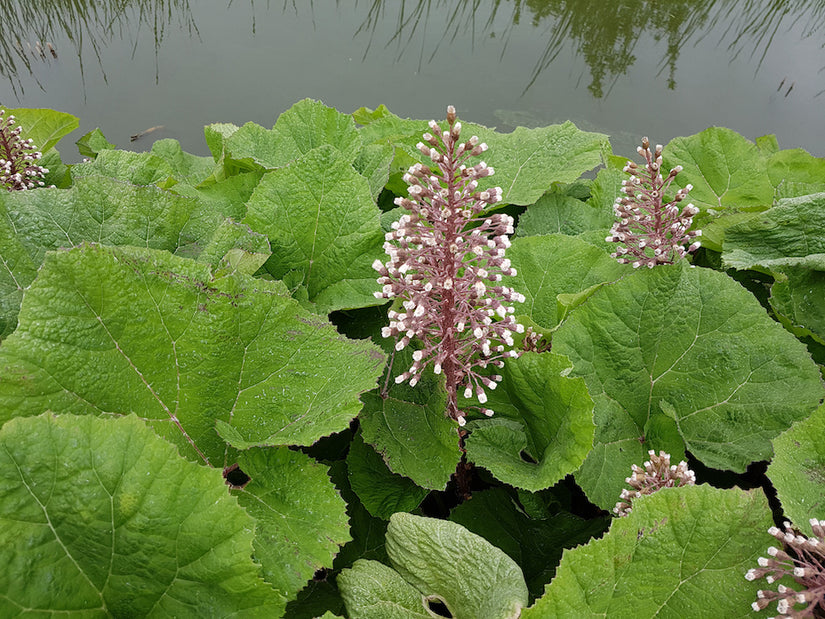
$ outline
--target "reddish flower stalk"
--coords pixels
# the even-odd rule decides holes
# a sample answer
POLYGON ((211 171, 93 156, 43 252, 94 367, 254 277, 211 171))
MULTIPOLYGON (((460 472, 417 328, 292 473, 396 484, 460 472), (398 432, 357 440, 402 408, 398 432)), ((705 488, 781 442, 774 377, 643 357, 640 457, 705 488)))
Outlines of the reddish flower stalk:
POLYGON ((0 109, 0 186, 10 191, 31 189, 45 184, 41 179, 50 171, 34 163, 41 158, 42 154, 36 150, 31 139, 23 140, 19 137, 21 132, 21 127, 12 128, 16 122, 15 117, 11 115, 5 117, 5 110, 0 109))
MULTIPOLYGON (((481 215, 484 208, 501 200, 501 188, 478 191, 478 179, 493 175, 494 170, 483 162, 468 166, 469 158, 478 156, 488 148, 474 136, 465 142, 460 141, 461 123, 456 121, 455 109, 449 105, 447 112, 448 130, 443 131, 435 121, 429 122, 432 133, 425 133, 418 149, 433 160, 437 171, 417 163, 403 176, 408 185, 409 198, 399 197, 394 203, 409 210, 386 236, 385 249, 390 258, 386 265, 377 259, 373 265, 379 274, 378 283, 384 287, 375 297, 400 299, 400 305, 389 312, 390 324, 382 330, 383 337, 397 337, 396 350, 402 350, 415 337, 424 345, 414 352, 412 367, 396 377, 397 384, 406 380, 415 386, 425 366, 431 365, 435 374, 444 374, 448 394, 447 415, 464 426, 466 412, 458 407, 459 390, 467 399, 474 394, 482 405, 488 400, 484 389, 494 389, 501 376, 479 372, 489 366, 502 367, 504 358, 518 356, 518 351, 512 350, 514 332, 523 332, 524 328, 513 319, 514 308, 506 302, 524 302, 524 296, 499 283, 503 275, 512 276, 517 272, 503 255, 510 244, 508 235, 513 233, 513 218, 505 214, 481 215)), ((483 414, 492 415, 492 410, 482 407, 483 414)))
POLYGON ((634 268, 644 265, 650 268, 658 264, 671 264, 701 246, 698 241, 693 242, 687 250, 683 247, 701 235, 701 231, 689 231, 693 217, 700 211, 691 203, 681 209, 678 205, 693 187, 689 185, 679 190, 670 202, 664 204, 664 196, 675 176, 682 170, 681 165, 671 169, 667 177, 663 178, 660 172, 662 161, 662 145, 656 145, 655 152, 651 152, 649 140, 645 137, 637 150, 647 163, 641 170, 635 162, 628 161, 624 171, 630 174, 630 179, 622 182, 624 196, 618 197, 613 208, 618 219, 605 241, 623 244, 611 255, 622 263, 632 263, 634 268))
POLYGON ((814 536, 809 538, 794 530, 789 522, 783 523, 784 532, 777 527, 772 527, 767 531, 781 543, 779 548, 772 546, 767 549, 768 557, 759 557, 758 562, 759 567, 749 570, 744 577, 750 581, 764 578, 768 584, 772 584, 787 576, 791 576, 799 586, 794 589, 778 583, 776 591, 769 589, 757 591, 757 601, 752 604, 754 610, 759 611, 764 609, 773 602, 777 602, 778 617, 797 618, 825 616, 825 521, 811 518, 810 522, 814 536))

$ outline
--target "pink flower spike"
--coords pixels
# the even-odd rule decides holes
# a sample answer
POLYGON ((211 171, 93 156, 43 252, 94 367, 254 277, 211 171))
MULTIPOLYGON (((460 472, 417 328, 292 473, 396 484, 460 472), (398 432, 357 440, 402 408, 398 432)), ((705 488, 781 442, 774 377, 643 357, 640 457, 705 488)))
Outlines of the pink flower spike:
POLYGON ((670 202, 665 203, 665 194, 676 175, 683 170, 681 166, 674 167, 664 179, 660 173, 662 146, 657 144, 655 151, 651 153, 649 139, 643 138, 641 146, 637 150, 647 163, 643 168, 629 161, 623 170, 630 175, 630 179, 622 182, 621 194, 614 204, 614 211, 617 219, 605 241, 621 243, 616 252, 611 255, 621 263, 631 263, 634 268, 644 266, 651 268, 659 264, 671 264, 700 248, 700 242, 693 242, 702 232, 689 230, 694 216, 700 212, 692 203, 682 208, 679 204, 693 187, 689 184, 679 190, 670 202))
MULTIPOLYGON (((405 314, 390 313, 390 324, 382 330, 382 336, 397 338, 396 348, 406 346, 410 339, 417 338, 423 345, 414 355, 415 366, 395 379, 399 382, 416 380, 425 366, 432 364, 434 374, 443 374, 448 395, 446 414, 463 426, 467 412, 458 408, 458 393, 471 397, 474 393, 482 405, 487 397, 478 385, 496 386, 481 371, 519 353, 511 349, 514 344, 512 333, 525 330, 513 318, 513 302, 523 302, 525 297, 509 288, 493 284, 516 273, 504 256, 513 229, 513 219, 505 214, 482 215, 485 208, 501 201, 502 189, 497 187, 478 190, 478 179, 494 175, 494 169, 483 162, 473 164, 468 161, 488 150, 475 136, 464 142, 459 138, 462 128, 451 105, 447 114, 447 129, 443 131, 435 120, 428 123, 432 133, 425 133, 417 149, 435 163, 433 170, 416 163, 403 178, 409 184, 408 197, 396 199, 395 203, 409 211, 392 226, 393 232, 387 234, 384 248, 390 259, 384 264, 374 263, 382 289, 375 295, 386 299, 399 298, 405 314)), ((489 416, 493 411, 484 407, 481 412, 489 416)))

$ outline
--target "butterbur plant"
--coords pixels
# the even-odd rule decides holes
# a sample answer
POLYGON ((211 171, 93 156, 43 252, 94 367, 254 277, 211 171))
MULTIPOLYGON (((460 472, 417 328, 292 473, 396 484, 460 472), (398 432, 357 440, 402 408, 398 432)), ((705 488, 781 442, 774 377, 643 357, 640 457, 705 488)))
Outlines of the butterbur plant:
POLYGON ((769 546, 767 553, 769 557, 759 557, 758 562, 759 567, 751 569, 746 573, 746 579, 750 581, 764 578, 768 584, 777 583, 776 590, 766 589, 758 591, 758 600, 752 604, 754 610, 761 611, 776 600, 779 617, 795 618, 814 617, 825 617, 825 520, 810 519, 813 537, 808 537, 794 530, 790 522, 783 523, 784 531, 776 527, 772 527, 767 531, 781 543, 780 547, 769 546), (777 582, 787 575, 793 577, 797 585, 794 589, 777 582))
POLYGON ((36 150, 32 139, 24 140, 19 136, 22 130, 20 126, 15 126, 16 120, 13 115, 6 116, 6 111, 0 108, 0 185, 9 191, 17 191, 31 189, 45 184, 41 179, 50 171, 34 162, 41 159, 42 154, 36 150))
POLYGON ((631 486, 632 490, 624 489, 620 495, 620 500, 612 510, 619 518, 628 515, 632 509, 632 501, 641 496, 651 494, 663 488, 690 485, 695 485, 695 473, 687 467, 686 461, 682 461, 677 465, 670 465, 670 455, 663 451, 656 455, 655 451, 649 450, 650 459, 644 463, 643 469, 633 463, 631 477, 626 478, 626 482, 631 486))
POLYGON ((649 145, 620 199, 616 244, 592 243, 608 234, 604 213, 619 192, 613 169, 585 179, 610 154, 608 137, 564 124, 501 133, 457 120, 453 107, 437 123, 397 117, 384 107, 345 113, 306 99, 280 115, 273 127, 219 123, 204 130, 212 156, 198 157, 167 138, 143 153, 118 150, 97 129, 76 141, 85 165, 62 164, 56 145, 79 125, 78 118, 51 110, 18 110, 1 115, 4 144, 16 143, 12 159, 39 165, 28 137, 60 168, 60 186, 48 191, 0 191, 0 530, 0 619, 35 607, 45 614, 304 617, 450 616, 457 618, 822 616, 825 523, 806 524, 825 492, 825 386, 823 382, 825 194, 815 192, 825 159, 750 141, 722 127, 669 142, 661 176, 661 149, 649 145), (691 269, 681 257, 695 241, 687 193, 707 218, 705 234, 718 240, 691 269), (780 542, 765 534, 780 510, 806 532, 771 529, 780 542), (402 193, 393 173, 399 160, 408 160, 402 193), (676 193, 685 177, 709 180, 676 193), (402 195, 386 213, 384 195, 402 195))
POLYGON ((634 162, 628 161, 623 171, 631 175, 629 179, 622 182, 624 196, 618 197, 614 205, 614 211, 617 219, 605 241, 622 244, 612 256, 622 263, 631 263, 635 269, 643 265, 651 268, 658 264, 672 264, 700 246, 694 239, 702 234, 700 230, 688 230, 699 209, 692 204, 682 207, 678 204, 683 201, 693 186, 688 184, 677 192, 671 201, 665 202, 665 194, 676 176, 682 169, 681 165, 674 167, 665 178, 661 173, 663 147, 658 144, 653 152, 646 136, 637 151, 645 159, 645 165, 641 168, 634 162), (685 244, 690 244, 686 251, 685 244))
MULTIPOLYGON (((417 383, 424 368, 430 365, 435 373, 444 375, 448 397, 446 414, 461 425, 465 424, 466 411, 458 406, 459 391, 468 399, 474 395, 482 405, 488 400, 484 389, 494 389, 502 376, 483 372, 488 366, 502 367, 506 357, 518 357, 518 351, 512 349, 514 332, 523 332, 523 327, 514 320, 512 302, 524 302, 524 296, 501 283, 503 276, 515 276, 516 272, 505 255, 513 229, 513 218, 505 214, 482 215, 485 208, 501 200, 501 187, 478 191, 478 180, 493 175, 495 171, 483 161, 470 166, 469 161, 488 149, 475 135, 465 141, 460 140, 461 123, 457 121, 454 107, 447 108, 447 129, 443 130, 434 120, 430 122, 431 133, 425 133, 417 148, 432 160, 436 171, 419 163, 412 166, 404 176, 410 197, 398 197, 394 203, 408 210, 386 235, 385 250, 390 257, 386 265, 377 259, 373 265, 380 275, 377 282, 384 287, 375 296, 400 301, 389 313, 390 324, 382 330, 382 336, 397 338, 395 349, 400 351, 416 337, 423 345, 413 353, 413 366, 396 376, 396 382, 417 383)), ((493 410, 482 408, 483 414, 492 415, 493 410)))

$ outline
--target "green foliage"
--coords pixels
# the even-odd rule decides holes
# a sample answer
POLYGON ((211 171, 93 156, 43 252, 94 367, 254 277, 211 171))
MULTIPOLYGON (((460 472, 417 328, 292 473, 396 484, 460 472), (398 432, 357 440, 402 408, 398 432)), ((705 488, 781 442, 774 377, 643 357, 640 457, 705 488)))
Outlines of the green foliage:
POLYGON ((119 414, 137 412, 188 455, 210 463, 223 461, 227 449, 224 440, 240 449, 263 445, 309 445, 325 435, 343 429, 360 409, 359 395, 374 385, 384 357, 371 343, 343 339, 325 319, 301 309, 278 282, 269 282, 237 273, 212 273, 209 266, 156 250, 85 245, 71 250, 49 253, 36 281, 28 288, 18 328, 0 347, 0 419, 37 414, 46 409, 76 413, 119 414))
POLYGON ((452 522, 399 513, 391 518, 387 534, 387 551, 394 570, 375 561, 358 561, 352 569, 343 571, 338 580, 351 618, 433 616, 426 610, 432 602, 442 602, 455 619, 516 619, 527 604, 527 589, 520 568, 508 556, 485 540, 452 522), (378 609, 389 614, 375 614, 378 609))
POLYGON ((593 451, 576 477, 591 499, 604 508, 612 506, 632 463, 643 461, 648 449, 664 449, 677 454, 686 448, 709 467, 742 472, 749 463, 771 457, 771 440, 794 422, 810 415, 825 394, 819 373, 802 344, 771 320, 751 294, 722 273, 677 264, 645 269, 600 290, 574 312, 553 336, 554 351, 568 356, 575 367, 571 375, 584 376, 596 407, 597 443, 604 446, 593 451))
POLYGON ((798 423, 775 439, 773 444, 776 455, 768 469, 768 477, 775 486, 785 514, 801 531, 811 536, 810 518, 821 519, 820 515, 825 511, 825 404, 806 420, 798 423))
POLYGON ((158 436, 134 415, 115 419, 46 415, 10 420, 0 431, 0 462, 7 473, 0 482, 0 550, 5 568, 0 575, 0 607, 4 616, 17 615, 21 610, 35 608, 45 613, 91 616, 129 616, 221 615, 281 613, 285 599, 265 583, 251 557, 254 521, 227 492, 219 471, 181 460, 173 446, 158 436))
MULTIPOLYGON (((587 542, 592 536, 600 536, 609 525, 610 519, 606 517, 586 520, 561 509, 555 509, 539 514, 528 514, 518 500, 513 498, 504 488, 494 488, 474 493, 472 500, 462 503, 451 512, 450 519, 487 540, 510 556, 522 570, 532 598, 541 597, 544 587, 553 577, 564 549, 571 548, 587 542)), ((542 501, 537 497, 526 497, 526 493, 521 493, 518 498, 525 502, 527 498, 542 501)))
POLYGON ((247 203, 247 216, 243 221, 252 229, 269 237, 274 251, 265 265, 266 270, 277 280, 293 274, 293 281, 305 289, 309 300, 317 304, 323 312, 383 303, 374 297, 375 277, 371 263, 381 255, 382 232, 379 219, 379 211, 371 195, 368 180, 355 171, 345 157, 331 145, 324 145, 307 153, 287 166, 265 174, 247 203))
POLYGON ((629 616, 636 617, 751 617, 750 603, 755 600, 758 586, 745 580, 744 574, 772 538, 765 532, 772 523, 765 496, 757 491, 721 490, 706 486, 687 486, 680 488, 670 488, 636 500, 631 515, 615 520, 604 538, 565 552, 555 578, 537 604, 521 613, 524 619, 563 617, 629 616))
POLYGON ((569 378, 570 365, 566 358, 550 353, 527 353, 507 364, 504 373, 504 380, 488 400, 488 405, 497 412, 493 419, 473 422, 470 427, 471 433, 466 442, 468 457, 478 465, 487 468, 498 479, 513 486, 535 491, 550 487, 580 466, 592 447, 595 427, 592 420, 593 403, 581 378, 569 378))
POLYGON ((753 482, 737 475, 755 461, 773 460, 758 484, 776 487, 784 517, 809 533, 808 518, 825 519, 822 502, 825 422, 825 193, 825 161, 799 150, 781 150, 772 135, 751 142, 728 129, 714 128, 666 144, 664 166, 684 166, 675 182, 691 184, 706 247, 689 263, 637 270, 612 260, 606 239, 625 159, 611 155, 605 135, 580 131, 571 123, 504 134, 466 122, 462 131, 489 144, 484 157, 497 173, 484 183, 502 185, 505 204, 492 206, 519 219, 507 256, 518 273, 506 283, 527 298, 515 314, 528 333, 513 335, 522 355, 491 371, 503 377, 481 411, 476 398, 461 399, 468 414, 464 429, 447 417, 444 378, 427 370, 415 387, 392 380, 411 366, 415 342, 399 353, 380 335, 388 317, 372 265, 401 210, 387 206, 407 189, 400 174, 423 157, 415 147, 427 122, 397 117, 384 106, 348 114, 306 99, 281 115, 273 126, 214 124, 204 129, 211 158, 186 154, 175 140, 158 140, 146 154, 119 150, 97 129, 76 141, 85 163, 64 166, 54 145, 78 125, 75 117, 48 110, 14 110, 25 132, 44 152, 51 188, 0 194, 0 465, 0 614, 101 616, 432 617, 447 610, 456 618, 631 616, 748 616, 758 587, 743 576, 772 542, 769 510, 762 490, 718 489, 753 482), (700 462, 698 486, 669 489, 634 500, 632 513, 607 524, 632 465, 641 466, 651 448, 700 462), (604 161, 594 180, 580 177, 604 161))

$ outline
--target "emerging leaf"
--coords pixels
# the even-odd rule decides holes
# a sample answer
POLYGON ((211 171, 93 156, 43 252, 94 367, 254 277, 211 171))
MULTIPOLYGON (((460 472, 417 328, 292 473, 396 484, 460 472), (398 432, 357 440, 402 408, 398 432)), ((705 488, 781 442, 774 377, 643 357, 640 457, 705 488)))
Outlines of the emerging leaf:
POLYGON ((350 618, 373 617, 432 617, 428 604, 435 602, 444 604, 454 619, 516 619, 527 602, 528 594, 521 570, 508 556, 485 540, 452 522, 397 513, 391 519, 387 534, 387 548, 394 570, 375 562, 357 561, 352 570, 345 570, 338 579, 350 618), (384 609, 385 615, 374 614, 377 609, 384 609))

